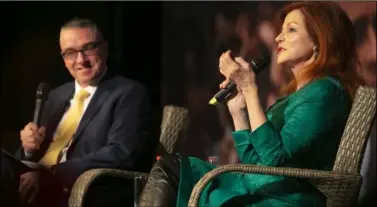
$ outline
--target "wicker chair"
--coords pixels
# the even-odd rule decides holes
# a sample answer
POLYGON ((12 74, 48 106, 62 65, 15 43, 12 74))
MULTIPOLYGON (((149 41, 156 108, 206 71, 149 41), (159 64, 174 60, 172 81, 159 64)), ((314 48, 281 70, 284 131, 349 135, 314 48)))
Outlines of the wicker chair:
MULTIPOLYGON (((87 193, 91 186, 95 185, 95 181, 108 177, 113 179, 128 180, 132 181, 136 177, 146 180, 148 175, 147 173, 128 171, 116 169, 107 169, 104 168, 100 169, 92 169, 85 172, 77 179, 72 189, 69 200, 69 207, 76 207, 85 206, 85 200, 91 198, 87 198, 87 193)), ((157 149, 157 151, 163 151, 159 153, 173 153, 177 142, 184 130, 187 123, 188 111, 186 108, 170 105, 164 106, 161 124, 160 145, 161 149, 157 149)))
POLYGON ((219 167, 209 172, 199 180, 192 191, 188 206, 193 207, 197 206, 201 194, 205 186, 216 177, 220 175, 229 172, 250 173, 287 176, 307 180, 326 196, 327 200, 327 205, 332 207, 336 206, 340 207, 351 206, 355 206, 360 189, 361 183, 360 168, 364 150, 367 142, 368 136, 376 110, 376 88, 359 87, 356 94, 353 104, 341 141, 332 171, 327 171, 308 169, 274 167, 239 164, 227 165, 219 167))

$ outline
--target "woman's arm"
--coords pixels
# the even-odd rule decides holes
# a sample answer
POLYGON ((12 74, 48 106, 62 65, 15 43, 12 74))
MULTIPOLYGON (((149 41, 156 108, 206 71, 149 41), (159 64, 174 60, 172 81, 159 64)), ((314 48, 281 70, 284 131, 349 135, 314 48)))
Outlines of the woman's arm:
POLYGON ((241 110, 240 112, 231 114, 232 117, 235 130, 235 131, 246 130, 250 130, 250 128, 248 114, 247 110, 241 110))
POLYGON ((251 128, 251 132, 255 130, 266 122, 267 120, 266 116, 259 99, 257 87, 253 86, 249 86, 249 87, 242 89, 245 98, 249 116, 249 120, 251 128))
POLYGON ((236 131, 233 134, 234 141, 236 150, 241 162, 246 164, 254 164, 261 163, 260 157, 257 153, 252 144, 250 138, 250 125, 252 131, 256 130, 259 127, 264 124, 267 120, 266 116, 261 106, 256 87, 245 88, 242 92, 245 98, 246 102, 247 110, 242 113, 241 112, 236 115, 232 115, 236 131))

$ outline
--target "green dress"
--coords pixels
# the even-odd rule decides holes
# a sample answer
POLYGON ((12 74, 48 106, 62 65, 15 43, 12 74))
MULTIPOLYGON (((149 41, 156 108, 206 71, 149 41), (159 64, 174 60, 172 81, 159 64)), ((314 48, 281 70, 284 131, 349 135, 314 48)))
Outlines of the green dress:
MULTIPOLYGON (((332 77, 324 77, 306 85, 294 93, 279 100, 266 111, 268 121, 252 132, 245 130, 233 132, 236 149, 242 164, 248 164, 279 167, 289 167, 328 170, 332 169, 340 140, 352 105, 352 101, 339 81, 332 77)), ((237 202, 241 206, 259 207, 312 206, 325 206, 325 197, 306 181, 279 176, 233 173, 226 173, 216 178, 207 185, 200 197, 199 206, 221 206, 230 202, 230 206, 236 206, 237 202)), ((193 187, 203 175, 216 167, 209 163, 193 157, 182 157, 180 181, 177 200, 177 207, 187 206, 193 187)))

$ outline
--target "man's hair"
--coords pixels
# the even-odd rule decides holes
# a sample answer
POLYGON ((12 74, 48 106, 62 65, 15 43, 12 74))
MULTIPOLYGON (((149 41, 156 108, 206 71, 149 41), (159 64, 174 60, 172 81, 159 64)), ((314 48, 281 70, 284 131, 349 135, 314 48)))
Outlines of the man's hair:
POLYGON ((61 30, 69 28, 90 28, 97 32, 102 38, 104 38, 102 32, 101 32, 99 27, 98 27, 97 23, 92 20, 88 18, 80 17, 74 17, 65 23, 61 26, 61 30))
POLYGON ((87 18, 76 17, 72 19, 63 24, 63 27, 62 25, 61 29, 68 28, 87 28, 89 27, 98 29, 96 28, 98 28, 96 23, 92 20, 88 18, 87 18))

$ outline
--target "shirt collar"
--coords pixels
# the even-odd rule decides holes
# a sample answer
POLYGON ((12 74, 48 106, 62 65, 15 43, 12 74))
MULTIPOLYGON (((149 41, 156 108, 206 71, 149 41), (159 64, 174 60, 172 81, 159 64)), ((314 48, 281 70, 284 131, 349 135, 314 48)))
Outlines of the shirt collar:
POLYGON ((77 81, 75 81, 75 96, 78 92, 79 93, 80 90, 83 89, 90 93, 90 95, 93 95, 97 88, 97 86, 90 86, 90 85, 84 88, 79 85, 77 81))

